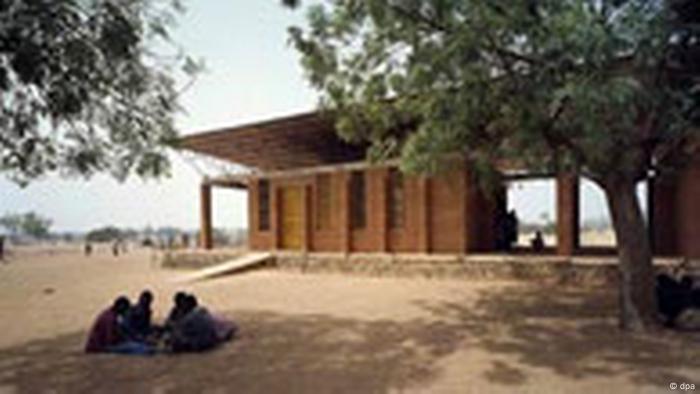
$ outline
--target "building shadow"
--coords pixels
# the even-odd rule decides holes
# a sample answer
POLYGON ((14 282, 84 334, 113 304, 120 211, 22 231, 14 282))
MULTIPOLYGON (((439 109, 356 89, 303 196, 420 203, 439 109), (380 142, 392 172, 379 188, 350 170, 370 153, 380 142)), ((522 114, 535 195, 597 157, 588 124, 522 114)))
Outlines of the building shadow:
POLYGON ((111 392, 152 392, 183 393, 210 392, 291 393, 296 392, 341 393, 346 392, 383 393, 427 385, 436 375, 436 361, 455 349, 460 334, 444 325, 415 321, 406 324, 392 321, 361 321, 321 315, 286 315, 258 311, 236 313, 236 319, 243 328, 238 338, 216 350, 202 354, 162 355, 151 357, 108 355, 86 355, 81 352, 85 334, 81 332, 33 342, 0 351, 0 392, 34 393, 39 392, 80 393, 111 392))
POLYGON ((700 368, 700 333, 677 332, 658 329, 645 334, 624 333, 618 328, 616 292, 609 289, 579 289, 544 285, 534 286, 515 286, 496 291, 489 289, 482 292, 475 304, 463 305, 452 302, 417 302, 420 306, 431 313, 437 321, 449 322, 451 329, 460 331, 473 345, 481 348, 497 359, 483 374, 486 379, 495 384, 516 385, 528 382, 526 367, 545 369, 560 376, 573 380, 594 377, 626 376, 630 384, 651 385, 667 390, 670 382, 696 382, 700 368))

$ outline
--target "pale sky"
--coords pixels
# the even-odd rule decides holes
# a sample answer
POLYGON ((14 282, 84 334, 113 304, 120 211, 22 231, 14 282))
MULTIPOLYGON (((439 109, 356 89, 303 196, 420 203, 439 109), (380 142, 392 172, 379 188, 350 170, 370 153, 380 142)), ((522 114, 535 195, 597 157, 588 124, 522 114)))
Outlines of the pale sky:
MULTIPOLYGON (((177 123, 182 135, 214 128, 231 126, 309 110, 315 108, 317 95, 306 85, 296 52, 288 45, 286 30, 289 25, 303 23, 303 12, 289 10, 280 6, 278 0, 234 1, 191 1, 173 36, 191 56, 205 58, 207 70, 184 95, 182 102, 188 113, 178 116, 177 123)), ((0 176, 0 213, 34 211, 54 219, 54 231, 84 231, 107 224, 135 228, 169 226, 197 229, 199 221, 199 186, 201 175, 179 153, 172 153, 173 173, 171 178, 147 182, 134 177, 121 184, 102 174, 87 181, 83 179, 66 180, 53 176, 35 182, 22 189, 0 176)), ((538 219, 543 212, 554 218, 554 189, 552 183, 538 182, 524 188, 513 187, 514 206, 524 220, 538 219)), ((247 227, 246 192, 214 188, 213 203, 215 227, 247 227)), ((597 217, 606 214, 602 194, 586 185, 583 212, 584 217, 597 217)))

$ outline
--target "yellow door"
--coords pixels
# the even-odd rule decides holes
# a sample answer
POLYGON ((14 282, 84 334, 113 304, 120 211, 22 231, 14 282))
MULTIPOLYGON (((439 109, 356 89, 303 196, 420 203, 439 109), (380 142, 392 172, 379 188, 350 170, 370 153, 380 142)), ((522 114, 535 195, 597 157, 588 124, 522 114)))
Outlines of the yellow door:
POLYGON ((282 188, 280 192, 281 223, 281 249, 302 249, 303 209, 303 192, 301 187, 297 186, 288 187, 282 188))

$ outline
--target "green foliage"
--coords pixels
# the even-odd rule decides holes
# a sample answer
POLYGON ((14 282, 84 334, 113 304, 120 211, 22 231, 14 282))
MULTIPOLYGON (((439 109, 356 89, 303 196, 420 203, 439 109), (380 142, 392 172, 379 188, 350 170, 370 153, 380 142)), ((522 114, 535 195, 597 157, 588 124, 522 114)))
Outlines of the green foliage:
POLYGON ((48 172, 59 171, 64 174, 89 176, 97 171, 106 171, 123 181, 131 172, 143 176, 156 176, 168 173, 169 167, 164 148, 177 137, 172 116, 178 110, 177 95, 172 76, 178 64, 182 64, 185 73, 193 74, 199 70, 199 65, 179 52, 174 55, 160 53, 155 49, 174 50, 168 34, 177 14, 184 10, 180 1, 130 0, 68 0, 58 1, 0 0, 0 171, 22 185, 48 172))
POLYGON ((302 63, 310 81, 322 94, 322 106, 335 114, 340 135, 349 140, 364 140, 372 142, 371 158, 401 157, 404 170, 437 172, 448 158, 464 157, 484 173, 493 173, 493 164, 503 159, 517 159, 532 167, 556 171, 575 169, 604 185, 622 179, 635 181, 644 178, 653 162, 663 166, 681 153, 678 148, 697 136, 700 117, 700 73, 692 73, 691 50, 700 47, 692 29, 679 30, 687 12, 658 1, 636 0, 540 0, 518 1, 472 0, 346 0, 308 7, 307 28, 290 27, 290 38, 302 55, 302 63), (402 131, 406 124, 414 126, 412 132, 402 131), (670 61, 671 54, 682 60, 670 61))
POLYGON ((44 239, 48 237, 50 228, 52 224, 52 220, 44 217, 34 212, 27 212, 23 214, 7 214, 1 217, 0 218, 0 226, 6 228, 9 233, 14 236, 23 235, 32 237, 36 239, 44 239))

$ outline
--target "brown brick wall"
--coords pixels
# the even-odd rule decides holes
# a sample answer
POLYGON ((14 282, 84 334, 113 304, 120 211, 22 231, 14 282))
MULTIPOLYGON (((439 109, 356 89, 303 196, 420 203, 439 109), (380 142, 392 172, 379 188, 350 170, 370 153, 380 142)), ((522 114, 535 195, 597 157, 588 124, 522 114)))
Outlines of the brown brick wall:
POLYGON ((319 230, 314 207, 317 206, 317 194, 315 178, 312 184, 311 222, 312 224, 312 249, 316 251, 340 251, 343 247, 345 234, 342 230, 343 217, 343 188, 346 187, 344 174, 339 172, 329 174, 331 187, 331 199, 330 228, 320 229, 319 230))
POLYGON ((466 181, 466 252, 488 252, 494 250, 496 241, 496 216, 499 210, 506 211, 506 190, 503 186, 493 190, 483 190, 476 182, 475 177, 467 172, 465 175, 466 181))
MULTIPOLYGON (((271 215, 270 230, 266 231, 259 231, 258 218, 258 184, 257 180, 251 180, 248 185, 248 210, 249 232, 249 248, 256 250, 274 249, 276 246, 274 242, 274 238, 275 222, 273 218, 275 214, 274 210, 271 210, 270 215, 271 215)), ((275 207, 276 201, 275 193, 271 191, 271 206, 275 207)))
POLYGON ((467 206, 474 219, 476 234, 474 243, 478 250, 488 250, 491 243, 490 227, 484 231, 484 223, 491 223, 489 199, 478 193, 470 205, 466 202, 470 198, 467 192, 469 181, 463 172, 457 172, 445 177, 429 179, 418 176, 405 176, 405 217, 403 229, 389 229, 387 221, 387 196, 388 168, 373 168, 365 171, 366 183, 367 224, 365 228, 353 230, 349 228, 349 171, 340 171, 329 173, 332 191, 330 227, 325 229, 319 229, 316 220, 316 176, 271 179, 271 231, 258 231, 257 214, 258 193, 256 180, 251 180, 249 187, 249 247, 255 250, 275 249, 279 246, 278 221, 278 196, 280 188, 290 185, 303 185, 305 189, 305 209, 307 213, 304 232, 305 244, 310 251, 392 252, 415 252, 458 253, 466 250, 468 241, 467 206))
MULTIPOLYGON (((315 217, 316 195, 316 176, 274 179, 270 181, 271 190, 270 231, 258 231, 258 193, 256 179, 249 183, 249 247, 255 250, 276 249, 279 243, 277 198, 279 189, 287 185, 305 185, 305 208, 307 215, 305 226, 305 244, 310 251, 332 251, 375 252, 382 251, 451 253, 492 251, 494 244, 494 217, 498 204, 498 196, 504 197, 505 189, 494 195, 486 194, 480 190, 467 171, 440 178, 430 178, 405 175, 405 218, 403 228, 389 230, 387 222, 387 168, 374 168, 366 171, 367 225, 363 230, 349 230, 349 172, 339 171, 330 174, 332 192, 330 228, 318 230, 315 217)), ((696 162, 675 176, 655 183, 652 194, 655 254, 660 255, 679 255, 700 259, 700 162, 696 162)), ((558 188, 559 206, 562 210, 558 225, 560 234, 572 233, 578 224, 578 218, 566 211, 578 203, 578 194, 572 191, 576 185, 574 180, 561 177, 558 188)), ((560 253, 569 253, 578 246, 574 238, 561 247, 560 253)))
POLYGON ((668 256, 674 255, 678 253, 677 237, 677 226, 676 222, 677 218, 676 206, 677 186, 677 179, 673 177, 669 179, 659 179, 654 181, 650 191, 653 201, 651 205, 653 246, 655 255, 668 256))
POLYGON ((364 252, 371 252, 382 251, 385 244, 383 237, 385 238, 386 218, 385 212, 386 208, 386 197, 385 193, 386 173, 385 169, 378 169, 370 169, 365 172, 366 198, 366 225, 364 229, 353 229, 351 232, 351 251, 364 252))
POLYGON ((681 255, 692 258, 700 258, 700 160, 696 160, 680 174, 676 191, 676 230, 678 251, 681 255))
POLYGON ((415 176, 404 176, 404 193, 405 215, 404 224, 403 228, 388 229, 388 247, 390 251, 397 252, 419 252, 419 233, 418 229, 421 225, 421 213, 423 209, 421 205, 424 201, 421 197, 422 190, 420 185, 421 181, 419 177, 415 176))
POLYGON ((465 251, 465 218, 464 214, 465 202, 465 178, 462 173, 455 172, 430 179, 429 220, 429 233, 430 251, 437 253, 450 253, 465 251))

